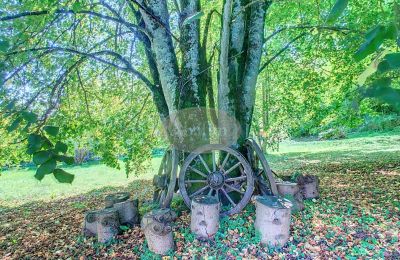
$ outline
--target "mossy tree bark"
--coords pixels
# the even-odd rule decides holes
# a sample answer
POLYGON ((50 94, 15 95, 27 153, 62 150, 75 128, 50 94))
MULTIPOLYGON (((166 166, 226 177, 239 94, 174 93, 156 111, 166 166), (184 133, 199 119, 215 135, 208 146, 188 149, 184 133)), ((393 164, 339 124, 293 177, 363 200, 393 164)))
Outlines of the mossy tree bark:
MULTIPOLYGON (((207 107, 207 97, 209 101, 208 105, 211 109, 215 106, 213 94, 211 74, 208 67, 211 64, 207 55, 207 35, 200 36, 200 20, 194 17, 201 11, 200 0, 178 0, 180 37, 174 36, 171 31, 170 23, 171 18, 167 6, 167 1, 153 0, 141 0, 139 11, 143 22, 142 26, 148 31, 148 41, 146 45, 151 51, 146 52, 148 63, 152 71, 151 75, 155 84, 161 84, 153 88, 154 100, 162 118, 165 118, 166 112, 170 115, 185 108, 199 109, 207 107), (174 44, 179 45, 179 51, 174 48, 174 44), (178 52, 182 62, 178 62, 178 52)), ((219 61, 218 86, 218 110, 236 119, 239 123, 241 131, 237 145, 241 146, 249 134, 254 106, 256 84, 262 52, 264 36, 264 23, 266 11, 270 4, 270 1, 225 0, 223 6, 219 61)), ((185 136, 186 141, 194 140, 199 138, 208 139, 208 132, 209 116, 205 113, 196 113, 192 118, 186 118, 179 123, 179 117, 175 118, 174 127, 189 129, 190 137, 185 136)), ((219 128, 229 130, 229 126, 222 118, 218 123, 219 128)), ((207 33, 213 12, 207 16, 204 33, 207 33)), ((215 112, 210 114, 212 120, 217 121, 215 112)))

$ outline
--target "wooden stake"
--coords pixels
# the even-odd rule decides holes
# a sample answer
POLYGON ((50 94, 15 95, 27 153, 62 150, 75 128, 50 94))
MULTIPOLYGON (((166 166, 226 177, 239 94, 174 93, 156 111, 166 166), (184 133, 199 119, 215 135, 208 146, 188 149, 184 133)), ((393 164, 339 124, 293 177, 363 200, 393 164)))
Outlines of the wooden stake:
POLYGON ((174 243, 171 224, 176 218, 176 214, 169 209, 157 209, 145 214, 142 220, 142 228, 144 232, 150 251, 160 255, 164 255, 170 250, 174 250, 174 243))
POLYGON ((219 227, 220 202, 215 197, 211 196, 197 196, 192 200, 191 207, 191 231, 195 234, 198 239, 203 240, 212 239, 217 232, 219 227))
POLYGON ((118 229, 120 224, 117 210, 112 208, 108 208, 100 211, 96 214, 97 216, 97 233, 98 241, 104 243, 108 242, 118 234, 118 229))
POLYGON ((291 205, 290 201, 280 197, 274 196, 261 196, 256 198, 256 213, 255 228, 261 235, 261 244, 267 245, 281 247, 288 241, 289 237, 290 224, 291 210, 291 205))

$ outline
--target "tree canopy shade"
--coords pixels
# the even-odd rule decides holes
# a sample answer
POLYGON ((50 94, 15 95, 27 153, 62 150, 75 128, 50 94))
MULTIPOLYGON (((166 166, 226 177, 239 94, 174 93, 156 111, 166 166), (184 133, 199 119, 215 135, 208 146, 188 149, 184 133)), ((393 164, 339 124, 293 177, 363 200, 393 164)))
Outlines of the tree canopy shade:
MULTIPOLYGON (((21 131, 12 135, 28 145, 28 152, 32 154, 46 152, 48 158, 44 173, 56 171, 53 161, 68 162, 64 142, 70 137, 83 135, 91 128, 92 143, 110 165, 118 166, 116 154, 126 154, 126 161, 139 166, 150 149, 158 130, 154 114, 158 115, 171 140, 189 143, 210 142, 209 128, 212 123, 223 133, 232 131, 231 117, 237 122, 239 134, 235 144, 240 147, 250 134, 251 124, 260 117, 252 117, 255 107, 263 107, 276 118, 285 109, 291 110, 286 115, 303 117, 297 124, 319 123, 333 113, 331 108, 354 98, 354 77, 362 72, 365 64, 355 63, 353 55, 362 41, 363 34, 374 24, 388 24, 394 20, 394 1, 360 1, 349 3, 343 0, 334 1, 263 1, 241 0, 209 1, 193 0, 167 0, 7 1, 1 2, 1 23, 0 44, 2 75, 2 91, 3 123, 8 125, 8 132, 21 131), (257 80, 262 86, 263 98, 257 99, 257 80), (329 106, 320 109, 329 92, 329 106), (276 99, 273 105, 266 101, 267 94, 276 99), (193 111, 182 116, 179 111, 193 111), (312 111, 304 117, 303 110, 312 111), (332 82, 338 85, 331 91, 332 82)), ((396 67, 395 56, 386 57, 385 68, 396 67)), ((392 38, 398 35, 398 25, 394 25, 392 38)), ((283 125, 285 120, 281 115, 275 125, 283 125)), ((384 48, 395 48, 395 43, 391 43, 384 48)), ((133 168, 126 163, 128 172, 133 168)), ((254 128, 260 127, 256 121, 254 128)), ((57 175, 64 174, 57 170, 57 175)))

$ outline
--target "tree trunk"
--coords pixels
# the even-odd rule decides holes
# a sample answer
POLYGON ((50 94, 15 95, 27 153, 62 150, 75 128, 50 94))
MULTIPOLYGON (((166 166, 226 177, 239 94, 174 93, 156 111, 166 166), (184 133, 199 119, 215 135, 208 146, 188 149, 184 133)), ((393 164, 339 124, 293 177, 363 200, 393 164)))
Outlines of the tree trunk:
POLYGON ((96 210, 94 210, 86 213, 84 220, 83 231, 83 235, 87 237, 97 236, 97 213, 100 211, 96 210))
POLYGON ((97 233, 98 241, 102 243, 104 243, 108 242, 115 237, 118 233, 118 229, 120 224, 117 210, 111 208, 107 208, 102 210, 97 213, 97 233))
POLYGON ((119 193, 110 194, 105 197, 105 208, 112 208, 115 203, 117 203, 125 201, 129 199, 130 197, 130 193, 128 192, 117 192, 119 193))
POLYGON ((297 179, 298 184, 305 199, 319 198, 319 180, 317 176, 311 175, 306 175, 304 176, 299 176, 297 179))
POLYGON ((170 250, 174 250, 174 243, 171 224, 176 217, 175 213, 168 209, 160 209, 158 210, 154 210, 148 213, 143 217, 141 226, 145 234, 149 249, 153 252, 157 254, 164 255, 170 250))
POLYGON ((191 231, 195 234, 198 239, 206 240, 214 237, 218 230, 219 226, 220 203, 215 197, 211 196, 197 196, 192 200, 191 207, 191 231))
POLYGON ((122 202, 114 203, 113 208, 117 210, 120 224, 125 225, 131 226, 131 227, 137 224, 139 224, 139 214, 138 205, 138 201, 137 199, 135 200, 127 200, 122 202))
POLYGON ((292 212, 300 211, 304 209, 303 196, 297 183, 285 182, 277 182, 277 188, 280 195, 281 195, 292 202, 293 206, 292 208, 292 212))
POLYGON ((256 202, 256 212, 255 229, 260 232, 261 236, 261 243, 267 245, 281 247, 285 245, 289 238, 290 223, 291 213, 291 205, 290 201, 274 196, 264 196, 262 197, 257 197, 256 202))

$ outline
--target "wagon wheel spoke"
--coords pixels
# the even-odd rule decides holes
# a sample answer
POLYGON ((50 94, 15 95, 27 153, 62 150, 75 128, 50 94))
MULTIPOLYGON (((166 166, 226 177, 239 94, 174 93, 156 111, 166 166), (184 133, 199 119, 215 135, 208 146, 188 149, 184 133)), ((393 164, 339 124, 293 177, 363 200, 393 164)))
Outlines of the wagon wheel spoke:
POLYGON ((213 171, 214 173, 216 170, 216 162, 215 153, 216 152, 212 151, 212 157, 213 171))
POLYGON ((247 176, 238 176, 240 177, 235 177, 226 179, 226 182, 229 182, 242 181, 247 179, 247 176))
POLYGON ((217 191, 216 189, 214 197, 219 201, 217 202, 220 202, 219 193, 218 189, 217 191))
POLYGON ((239 194, 244 194, 244 192, 235 187, 225 183, 224 185, 229 188, 235 191, 241 193, 239 194))
POLYGON ((207 180, 185 180, 185 183, 207 183, 207 180))
POLYGON ((211 172, 207 164, 204 160, 202 156, 201 155, 200 153, 198 156, 200 160, 204 166, 207 172, 210 173, 211 173, 211 172))
POLYGON ((226 171, 225 170, 224 176, 226 176, 231 172, 241 165, 241 162, 239 162, 237 163, 230 168, 226 171))
POLYGON ((235 208, 236 204, 228 194, 225 190, 225 189, 222 188, 221 190, 224 195, 235 208))
POLYGON ((189 169, 194 172, 204 177, 205 178, 207 178, 207 175, 198 170, 197 169, 190 166, 188 166, 188 170, 189 169))
POLYGON ((207 189, 211 187, 208 186, 204 186, 204 187, 198 190, 190 195, 188 196, 191 198, 197 195, 198 195, 207 189))
POLYGON ((223 163, 221 164, 220 169, 224 169, 224 167, 228 160, 230 155, 228 152, 224 159, 223 163))

